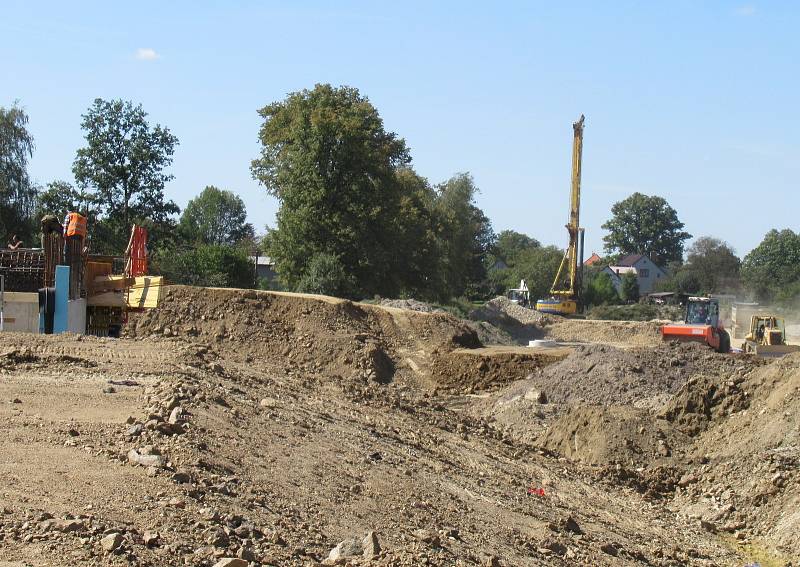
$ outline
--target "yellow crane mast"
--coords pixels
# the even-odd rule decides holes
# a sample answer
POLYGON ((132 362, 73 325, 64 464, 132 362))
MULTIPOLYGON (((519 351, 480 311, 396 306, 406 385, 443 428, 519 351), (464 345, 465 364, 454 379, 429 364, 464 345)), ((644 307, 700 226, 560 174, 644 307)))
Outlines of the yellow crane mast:
POLYGON ((581 292, 581 281, 579 269, 579 257, 582 269, 583 241, 584 229, 580 227, 580 193, 582 158, 583 133, 585 116, 581 115, 578 121, 573 124, 573 135, 572 170, 569 220, 566 226, 569 234, 569 243, 550 290, 551 298, 538 300, 536 306, 537 311, 562 315, 569 315, 577 313, 581 292))

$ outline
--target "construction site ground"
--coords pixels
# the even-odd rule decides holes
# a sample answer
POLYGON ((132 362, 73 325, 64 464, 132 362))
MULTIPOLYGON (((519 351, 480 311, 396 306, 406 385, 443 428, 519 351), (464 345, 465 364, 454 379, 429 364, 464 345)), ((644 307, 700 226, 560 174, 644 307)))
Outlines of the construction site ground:
POLYGON ((744 355, 720 355, 698 344, 661 344, 657 324, 529 319, 498 309, 466 322, 450 316, 315 296, 174 286, 168 289, 160 307, 132 317, 122 339, 6 333, 0 336, 0 566, 111 565, 442 565, 520 566, 537 565, 797 565, 800 554, 800 493, 798 489, 800 353, 769 362, 744 355), (520 347, 535 338, 571 343, 553 350, 520 347), (507 344, 490 346, 486 336, 507 344))

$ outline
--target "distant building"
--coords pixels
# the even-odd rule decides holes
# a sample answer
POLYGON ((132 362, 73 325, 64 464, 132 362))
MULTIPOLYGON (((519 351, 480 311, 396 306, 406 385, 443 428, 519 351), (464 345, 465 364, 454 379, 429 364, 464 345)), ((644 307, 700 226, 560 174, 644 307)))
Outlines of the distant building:
POLYGON ((592 254, 589 258, 584 261, 584 265, 589 266, 590 266, 602 260, 602 256, 601 258, 597 253, 593 252, 592 253, 592 254))
POLYGON ((621 289, 622 279, 626 273, 632 272, 636 275, 640 294, 644 295, 653 291, 657 282, 666 277, 667 273, 646 256, 639 254, 633 254, 624 257, 615 265, 605 267, 602 271, 609 275, 617 291, 621 289))
POLYGON ((249 258, 253 265, 258 280, 265 279, 272 282, 277 276, 275 269, 275 265, 272 259, 267 256, 250 256, 249 258))

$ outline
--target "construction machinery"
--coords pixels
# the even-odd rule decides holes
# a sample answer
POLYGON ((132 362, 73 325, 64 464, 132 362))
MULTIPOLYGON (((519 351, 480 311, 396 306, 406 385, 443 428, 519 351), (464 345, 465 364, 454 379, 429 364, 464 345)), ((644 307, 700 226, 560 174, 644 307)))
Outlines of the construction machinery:
POLYGON ((529 307, 530 303, 530 293, 527 285, 524 279, 522 279, 518 288, 508 289, 506 296, 512 303, 520 305, 524 307, 529 307))
POLYGON ((749 331, 741 348, 744 352, 763 357, 779 357, 792 352, 800 352, 800 345, 788 345, 786 341, 785 319, 771 315, 754 314, 751 318, 749 331))
POLYGON ((578 310, 582 285, 581 276, 583 265, 583 251, 584 229, 579 227, 580 194, 584 115, 581 115, 578 121, 573 124, 573 147, 569 221, 566 226, 569 236, 569 243, 555 277, 550 292, 551 298, 537 300, 536 309, 541 312, 562 315, 574 315, 578 310))
POLYGON ((676 324, 668 324, 661 327, 662 339, 666 341, 674 340, 696 342, 701 342, 722 353, 730 352, 730 336, 724 328, 720 319, 719 299, 706 297, 689 297, 686 306, 684 322, 676 324))

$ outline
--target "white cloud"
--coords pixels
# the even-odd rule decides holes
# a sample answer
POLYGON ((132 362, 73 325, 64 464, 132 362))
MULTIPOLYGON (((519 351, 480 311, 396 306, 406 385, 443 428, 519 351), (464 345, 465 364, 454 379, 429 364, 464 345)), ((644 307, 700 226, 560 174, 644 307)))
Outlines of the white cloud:
POLYGON ((740 16, 748 17, 749 16, 753 16, 757 11, 755 6, 751 4, 747 4, 739 6, 735 9, 735 13, 740 16))
POLYGON ((144 61, 151 61, 159 59, 160 55, 152 48, 138 48, 135 55, 136 59, 144 61))

